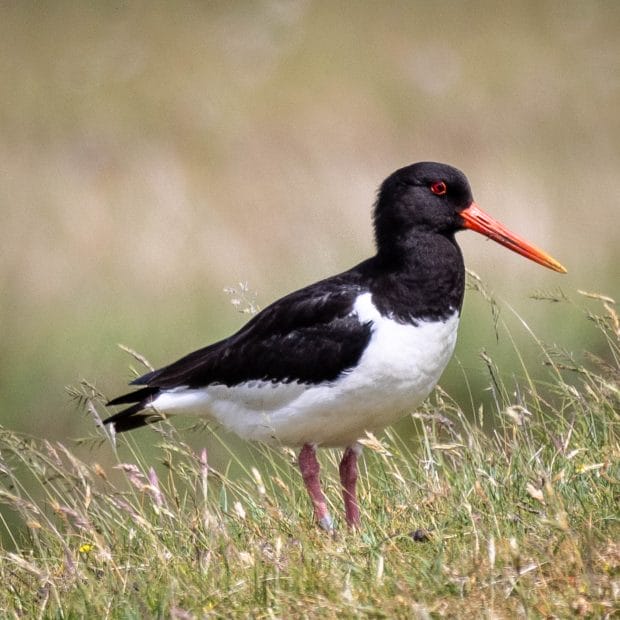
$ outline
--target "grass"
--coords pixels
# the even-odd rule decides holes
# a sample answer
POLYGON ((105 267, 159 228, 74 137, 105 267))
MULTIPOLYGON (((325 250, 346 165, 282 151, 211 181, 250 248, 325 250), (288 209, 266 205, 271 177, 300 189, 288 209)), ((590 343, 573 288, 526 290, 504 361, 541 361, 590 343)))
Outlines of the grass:
MULTIPOLYGON (((0 432, 0 499, 15 517, 3 521, 7 543, 0 560, 0 607, 3 617, 191 618, 210 617, 489 617, 611 617, 620 612, 620 533, 618 507, 619 480, 620 328, 613 300, 596 296, 604 311, 584 314, 603 334, 608 347, 605 357, 578 357, 537 341, 548 374, 546 382, 534 382, 523 363, 520 373, 506 372, 485 356, 494 408, 477 408, 471 417, 440 388, 414 417, 418 438, 404 440, 389 429, 380 440, 368 435, 359 479, 364 528, 357 534, 340 527, 332 538, 312 524, 310 506, 290 451, 256 448, 248 461, 234 463, 241 475, 211 469, 206 451, 193 449, 181 438, 186 434, 165 423, 157 427, 158 458, 164 466, 158 474, 131 436, 118 438, 117 464, 110 468, 80 459, 66 445, 21 435, 4 428, 0 432)), ((342 512, 336 473, 338 451, 322 451, 323 480, 335 514, 342 512)), ((76 390, 85 409, 98 421, 102 396, 86 382, 76 390)), ((508 329, 501 319, 497 321, 498 331, 508 329)), ((100 428, 98 441, 109 441, 100 428)))

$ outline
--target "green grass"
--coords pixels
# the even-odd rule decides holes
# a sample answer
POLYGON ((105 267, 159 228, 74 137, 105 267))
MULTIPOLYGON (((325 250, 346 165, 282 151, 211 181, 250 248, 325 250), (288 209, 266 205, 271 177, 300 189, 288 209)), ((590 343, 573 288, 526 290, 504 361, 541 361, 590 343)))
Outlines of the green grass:
MULTIPOLYGON (((534 381, 523 364, 520 371, 502 371, 490 357, 485 359, 494 406, 485 410, 476 406, 471 418, 440 389, 413 418, 418 436, 404 440, 389 430, 379 439, 368 437, 359 479, 364 528, 358 533, 349 533, 340 521, 335 537, 328 536, 312 523, 310 506, 290 451, 257 448, 244 463, 230 457, 239 474, 211 469, 206 452, 191 448, 182 438, 187 434, 165 423, 158 426, 159 473, 141 452, 133 436, 119 437, 118 465, 108 467, 78 459, 70 447, 0 430, 0 499, 11 512, 3 523, 8 543, 0 556, 0 607, 3 617, 191 618, 210 617, 489 617, 610 617, 620 612, 620 533, 618 507, 619 481, 620 328, 613 301, 598 297, 603 313, 583 313, 602 333, 609 347, 605 359, 577 356, 537 341, 548 375, 544 383, 534 381)), ((324 484, 335 514, 342 513, 336 471, 338 451, 321 451, 324 484)), ((97 420, 102 396, 85 382, 77 391, 86 410, 97 420)), ((498 330, 508 329, 500 319, 498 330)))

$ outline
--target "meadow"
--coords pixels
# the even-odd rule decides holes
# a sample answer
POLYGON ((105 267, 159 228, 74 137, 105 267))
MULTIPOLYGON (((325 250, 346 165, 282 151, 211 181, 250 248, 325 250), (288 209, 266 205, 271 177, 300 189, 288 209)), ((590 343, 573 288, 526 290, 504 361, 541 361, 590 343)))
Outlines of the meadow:
MULTIPOLYGON (((0 291, 0 560, 2 616, 17 617, 280 616, 478 616, 482 607, 489 617, 612 615, 618 604, 618 325, 620 230, 617 225, 620 128, 620 7, 613 3, 520 2, 498 8, 487 2, 320 3, 309 0, 213 3, 153 1, 148 3, 5 3, 0 6, 0 291), (368 438, 361 483, 366 522, 361 533, 325 537, 313 527, 292 454, 249 446, 220 430, 181 422, 119 438, 116 447, 97 426, 104 400, 119 394, 144 366, 127 348, 158 366, 231 333, 257 308, 298 287, 349 267, 372 254, 371 209, 380 181, 398 167, 419 160, 445 161, 465 171, 481 207, 567 265, 567 276, 552 274, 472 234, 459 235, 470 275, 456 353, 431 401, 379 438, 368 438)), ((337 452, 321 456, 331 502, 340 502, 334 467, 337 452)))
MULTIPOLYGON (((577 356, 532 336, 540 350, 548 378, 534 381, 525 365, 508 373, 485 354, 493 407, 480 406, 473 420, 441 388, 412 418, 416 436, 404 438, 389 428, 381 439, 367 434, 361 474, 362 529, 351 533, 342 522, 332 536, 316 527, 292 450, 256 448, 242 459, 214 429, 208 429, 238 469, 219 470, 211 466, 207 448, 195 450, 183 437, 208 432, 202 425, 179 429, 164 422, 156 425, 156 460, 144 454, 134 436, 108 436, 101 423, 102 394, 86 381, 71 391, 97 431, 84 443, 105 442, 113 447, 116 462, 112 467, 77 457, 72 446, 0 429, 0 499, 21 525, 20 529, 2 521, 13 550, 2 552, 0 608, 6 617, 191 618, 208 617, 393 618, 477 617, 496 618, 573 617, 610 618, 620 612, 620 528, 618 505, 620 470, 620 319, 610 298, 596 296, 603 313, 584 311, 582 320, 594 323, 609 345, 607 360, 591 355, 577 356), (485 428, 491 415, 493 431, 485 428)), ((337 451, 325 450, 321 455, 328 498, 338 515, 337 451)), ((509 329, 501 320, 497 330, 509 329)))

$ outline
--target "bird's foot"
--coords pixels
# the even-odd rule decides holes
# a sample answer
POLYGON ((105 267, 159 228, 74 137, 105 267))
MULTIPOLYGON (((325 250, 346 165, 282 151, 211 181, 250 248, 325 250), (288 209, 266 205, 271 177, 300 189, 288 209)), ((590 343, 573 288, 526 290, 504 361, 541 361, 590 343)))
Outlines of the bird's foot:
POLYGON ((317 519, 320 528, 329 533, 334 533, 334 523, 331 515, 327 514, 322 517, 317 519))

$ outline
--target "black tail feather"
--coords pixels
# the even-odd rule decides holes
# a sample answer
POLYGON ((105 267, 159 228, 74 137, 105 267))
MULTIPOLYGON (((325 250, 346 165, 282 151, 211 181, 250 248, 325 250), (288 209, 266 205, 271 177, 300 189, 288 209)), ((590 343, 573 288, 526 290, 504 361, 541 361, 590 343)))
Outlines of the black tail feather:
POLYGON ((146 387, 136 391, 119 396, 107 402, 106 406, 113 406, 123 404, 137 403, 147 401, 157 394, 159 392, 159 388, 153 387, 146 387))
POLYGON ((120 412, 103 421, 106 424, 114 424, 115 433, 121 433, 139 428, 162 419, 162 416, 156 413, 143 411, 139 405, 136 405, 120 412))
POLYGON ((159 392, 159 388, 153 387, 147 387, 131 393, 125 394, 111 400, 106 405, 111 406, 134 403, 129 407, 120 411, 104 420, 104 424, 114 424, 116 433, 121 433, 145 426, 152 422, 162 419, 162 417, 152 410, 146 411, 145 410, 159 392))

